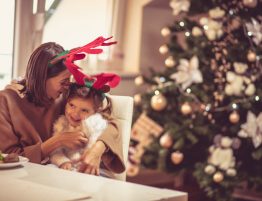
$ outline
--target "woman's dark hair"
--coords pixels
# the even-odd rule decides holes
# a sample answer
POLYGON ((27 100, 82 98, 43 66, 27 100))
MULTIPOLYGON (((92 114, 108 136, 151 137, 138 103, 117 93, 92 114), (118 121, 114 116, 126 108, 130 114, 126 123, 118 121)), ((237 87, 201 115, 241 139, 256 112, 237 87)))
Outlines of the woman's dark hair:
POLYGON ((54 77, 66 69, 66 67, 62 61, 59 62, 54 65, 50 66, 49 65, 50 60, 60 53, 64 51, 63 47, 53 42, 49 42, 41 45, 36 49, 34 51, 31 55, 27 66, 25 78, 19 83, 25 86, 21 91, 21 93, 25 93, 29 101, 34 103, 39 106, 44 106, 49 105, 53 102, 48 97, 46 91, 46 82, 48 78, 54 77))
POLYGON ((101 114, 104 118, 109 119, 112 112, 112 102, 110 98, 102 93, 96 90, 91 88, 91 89, 85 86, 74 83, 69 84, 69 88, 66 95, 66 99, 69 100, 76 97, 86 99, 90 99, 92 100, 94 104, 94 108, 95 112, 97 112, 101 114), (107 102, 105 108, 103 104, 105 98, 107 102))

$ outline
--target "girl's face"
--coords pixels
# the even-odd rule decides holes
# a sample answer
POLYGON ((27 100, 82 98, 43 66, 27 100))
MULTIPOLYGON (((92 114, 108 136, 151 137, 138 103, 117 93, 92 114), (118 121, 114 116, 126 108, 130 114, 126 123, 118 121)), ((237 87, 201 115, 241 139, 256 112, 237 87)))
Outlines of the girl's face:
POLYGON ((69 99, 67 102, 65 110, 65 115, 70 124, 70 125, 75 127, 80 125, 81 121, 85 119, 91 115, 95 113, 93 100, 89 99, 84 99, 79 97, 76 97, 69 99))
POLYGON ((54 100, 60 96, 60 94, 64 92, 68 87, 70 79, 70 75, 71 75, 69 71, 68 70, 64 70, 56 76, 51 78, 47 79, 46 83, 47 97, 54 100))

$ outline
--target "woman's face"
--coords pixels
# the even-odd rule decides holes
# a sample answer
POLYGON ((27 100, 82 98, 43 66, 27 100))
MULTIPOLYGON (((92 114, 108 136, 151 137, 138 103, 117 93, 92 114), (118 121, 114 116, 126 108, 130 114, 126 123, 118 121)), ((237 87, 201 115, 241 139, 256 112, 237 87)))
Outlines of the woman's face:
POLYGON ((65 115, 70 124, 70 125, 75 127, 80 125, 82 120, 86 119, 86 118, 95 113, 93 101, 90 99, 85 99, 78 97, 73 97, 75 98, 70 98, 67 102, 65 110, 65 115))
POLYGON ((68 87, 70 79, 70 75, 71 75, 69 71, 68 70, 64 70, 56 76, 51 78, 47 79, 46 83, 47 97, 54 100, 60 96, 60 94, 64 92, 68 87))

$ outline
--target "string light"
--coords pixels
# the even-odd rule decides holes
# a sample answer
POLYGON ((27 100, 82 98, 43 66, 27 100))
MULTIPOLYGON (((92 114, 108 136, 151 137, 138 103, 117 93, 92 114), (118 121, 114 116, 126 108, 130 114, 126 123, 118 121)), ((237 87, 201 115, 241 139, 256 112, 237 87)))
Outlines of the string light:
POLYGON ((164 82, 166 81, 165 77, 161 77, 160 76, 159 81, 163 83, 164 82))
POLYGON ((229 14, 232 15, 234 14, 234 11, 233 10, 229 10, 229 14))
POLYGON ((235 103, 233 103, 232 106, 233 109, 237 109, 238 107, 239 106, 235 103))
POLYGON ((259 96, 255 96, 255 101, 259 101, 260 99, 260 97, 259 96))
POLYGON ((253 35, 252 32, 249 31, 247 32, 248 36, 252 36, 253 35))
POLYGON ((189 37, 190 36, 190 32, 186 31, 188 32, 185 32, 185 36, 189 37))
POLYGON ((180 24, 179 25, 182 27, 184 27, 185 23, 182 21, 178 23, 180 24))
POLYGON ((192 90, 189 88, 187 88, 186 91, 188 94, 191 93, 192 90))
POLYGON ((206 111, 210 111, 211 107, 211 104, 207 104, 205 108, 206 111))
POLYGON ((159 95, 161 93, 157 90, 153 93, 155 93, 155 95, 159 95))

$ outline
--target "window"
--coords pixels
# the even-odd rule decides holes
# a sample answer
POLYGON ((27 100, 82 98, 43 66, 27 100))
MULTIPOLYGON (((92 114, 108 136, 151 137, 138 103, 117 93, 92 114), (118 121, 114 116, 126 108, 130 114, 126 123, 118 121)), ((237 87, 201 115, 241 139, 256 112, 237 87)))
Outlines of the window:
POLYGON ((15 0, 0 0, 0 26, 2 27, 0 37, 0 86, 0 90, 4 88, 10 81, 12 77, 12 68, 13 52, 14 24, 15 2, 15 0))
MULTIPOLYGON (((43 42, 49 42, 54 41, 61 45, 66 49, 69 49, 87 44, 88 43, 99 36, 109 37, 111 34, 112 12, 113 0, 101 0, 97 1, 91 0, 79 0, 77 1, 65 0, 60 2, 53 7, 51 6, 47 11, 48 20, 46 17, 46 22, 44 27, 43 36, 43 42)), ((80 62, 79 65, 90 72, 94 71, 93 72, 101 70, 106 67, 109 56, 109 47, 104 48, 104 54, 96 55, 88 55, 87 60, 81 60, 81 64, 80 62)))

